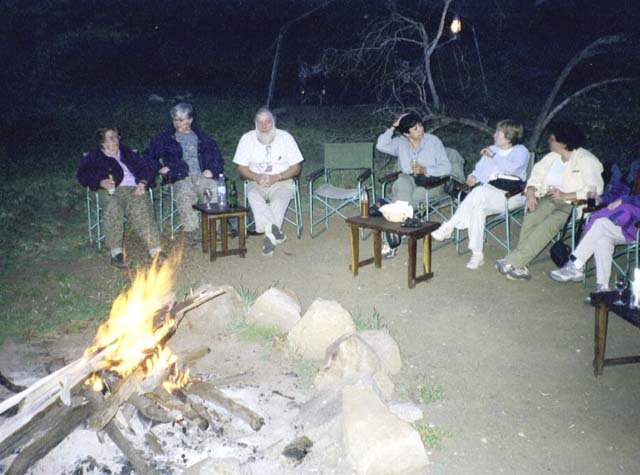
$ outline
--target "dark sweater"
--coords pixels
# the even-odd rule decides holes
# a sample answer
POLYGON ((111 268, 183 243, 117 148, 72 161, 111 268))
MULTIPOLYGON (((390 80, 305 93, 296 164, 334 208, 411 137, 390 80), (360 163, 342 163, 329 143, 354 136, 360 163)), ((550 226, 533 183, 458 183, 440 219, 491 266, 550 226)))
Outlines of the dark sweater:
MULTIPOLYGON (((118 187, 124 178, 124 172, 117 160, 104 154, 101 149, 95 149, 84 156, 81 162, 76 176, 81 185, 96 190, 100 188, 100 181, 106 179, 111 175, 118 187)), ((131 172, 134 175, 136 183, 144 181, 148 184, 152 184, 155 176, 155 171, 150 164, 129 148, 120 144, 120 150, 121 160, 131 172)))

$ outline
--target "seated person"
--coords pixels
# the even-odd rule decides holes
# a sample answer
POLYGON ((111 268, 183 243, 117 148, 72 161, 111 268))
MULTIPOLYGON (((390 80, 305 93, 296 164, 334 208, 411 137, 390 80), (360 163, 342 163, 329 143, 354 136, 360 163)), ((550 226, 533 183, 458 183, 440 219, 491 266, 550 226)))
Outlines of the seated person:
POLYGON ((99 191, 105 237, 105 242, 111 253, 111 264, 119 268, 127 268, 123 253, 124 219, 126 215, 128 225, 132 226, 147 245, 149 256, 163 261, 165 257, 161 251, 158 228, 154 220, 152 206, 146 191, 148 184, 153 182, 155 173, 151 166, 136 153, 124 145, 120 145, 118 131, 115 127, 97 129, 96 138, 100 147, 84 155, 76 175, 81 185, 99 191))
MULTIPOLYGON (((416 207, 420 202, 424 202, 426 190, 422 185, 428 183, 429 176, 435 178, 451 175, 452 168, 443 144, 435 135, 425 133, 422 119, 414 113, 400 115, 392 126, 377 138, 376 148, 380 151, 398 157, 397 169, 401 172, 393 184, 392 189, 393 199, 408 202, 416 207), (394 137, 395 132, 399 134, 394 137)), ((436 197, 444 194, 443 185, 429 191, 430 197, 436 197)))
POLYGON ((582 147, 585 140, 581 131, 574 124, 566 122, 557 122, 548 127, 548 141, 551 151, 535 164, 525 190, 525 205, 528 211, 524 218, 517 247, 495 263, 497 270, 511 280, 530 279, 531 275, 527 266, 562 228, 572 209, 572 199, 586 199, 588 191, 594 190, 601 195, 603 188, 602 172, 603 167, 600 161, 591 153, 582 147))
POLYGON ((247 185, 247 197, 255 220, 256 232, 265 234, 262 251, 264 256, 272 256, 275 246, 284 242, 286 238, 281 229, 290 200, 293 199, 295 186, 293 178, 299 175, 303 158, 296 142, 288 132, 276 128, 275 118, 269 108, 262 108, 257 111, 255 118, 255 129, 244 134, 239 141, 233 162, 237 164, 240 178, 250 181, 247 185))
POLYGON ((223 172, 224 162, 216 144, 204 131, 193 124, 193 107, 186 103, 179 103, 170 110, 173 123, 153 138, 144 153, 144 157, 163 177, 163 182, 173 183, 177 210, 187 237, 194 242, 200 242, 199 226, 200 220, 199 213, 191 207, 203 198, 203 191, 208 188, 214 190, 214 202, 218 200, 215 191, 219 174, 223 172))
MULTIPOLYGON (((503 120, 498 123, 494 135, 494 144, 481 150, 481 157, 474 169, 467 179, 466 184, 470 186, 481 185, 474 188, 462 202, 453 216, 430 235, 435 239, 441 241, 450 238, 455 229, 469 229, 469 248, 472 252, 472 256, 467 264, 467 268, 474 270, 484 263, 483 253, 485 216, 503 212, 505 208, 505 191, 488 184, 500 175, 509 175, 525 181, 529 153, 526 147, 520 144, 523 137, 523 126, 510 120, 503 120)), ((509 210, 523 205, 524 197, 521 193, 508 199, 509 210)))
POLYGON ((584 266, 589 259, 594 256, 596 268, 596 292, 609 291, 609 285, 614 249, 616 245, 626 244, 635 241, 637 229, 636 225, 640 220, 640 195, 627 195, 617 199, 592 215, 586 227, 580 242, 571 255, 569 260, 563 267, 550 272, 550 277, 557 282, 582 281, 584 277, 584 266))

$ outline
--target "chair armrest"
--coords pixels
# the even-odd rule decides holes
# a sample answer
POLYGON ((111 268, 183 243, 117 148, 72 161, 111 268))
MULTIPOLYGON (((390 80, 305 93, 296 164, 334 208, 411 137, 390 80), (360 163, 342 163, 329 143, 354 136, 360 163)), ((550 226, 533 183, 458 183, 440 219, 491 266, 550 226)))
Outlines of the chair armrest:
POLYGON ((371 169, 365 169, 358 177, 358 181, 361 182, 362 182, 371 176, 372 172, 371 169))
POLYGON ((312 181, 323 175, 325 172, 325 171, 324 167, 313 172, 305 177, 307 181, 312 181))
POLYGON ((424 185, 420 185, 427 189, 430 189, 435 188, 444 184, 449 180, 450 176, 444 176, 442 177, 438 177, 435 179, 430 183, 424 185))
POLYGON ((396 180, 399 175, 401 172, 400 171, 396 171, 383 176, 378 179, 379 183, 387 183, 396 180))
POLYGON ((583 210, 584 213, 593 213, 598 211, 606 207, 606 206, 602 204, 599 204, 593 207, 585 207, 583 210))

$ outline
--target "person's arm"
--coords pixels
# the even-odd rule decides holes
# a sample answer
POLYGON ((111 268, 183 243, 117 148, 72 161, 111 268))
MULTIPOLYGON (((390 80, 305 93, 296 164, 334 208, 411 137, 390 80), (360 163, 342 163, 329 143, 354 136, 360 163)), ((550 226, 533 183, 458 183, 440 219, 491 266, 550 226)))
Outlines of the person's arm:
POLYGON ((76 176, 80 184, 85 187, 88 187, 93 190, 96 190, 100 188, 104 188, 102 181, 109 180, 107 176, 102 174, 98 163, 93 154, 93 152, 90 152, 82 158, 76 176))
POLYGON ((376 149, 381 152, 389 154, 389 155, 398 156, 399 152, 399 141, 393 138, 394 128, 395 127, 391 127, 379 136, 376 143, 376 149))
POLYGON ((261 175, 250 170, 249 166, 247 165, 238 165, 237 169, 238 171, 239 176, 244 180, 246 180, 258 182, 259 179, 261 175))
POLYGON ((220 173, 223 173, 224 167, 224 160, 215 141, 202 132, 202 135, 207 144, 203 152, 203 167, 202 171, 203 175, 209 178, 219 176, 220 173))
POLYGON ((494 160, 496 168, 502 173, 517 176, 524 180, 526 179, 526 171, 529 158, 528 150, 523 146, 515 146, 507 156, 502 156, 496 153, 494 157, 489 160, 494 160))

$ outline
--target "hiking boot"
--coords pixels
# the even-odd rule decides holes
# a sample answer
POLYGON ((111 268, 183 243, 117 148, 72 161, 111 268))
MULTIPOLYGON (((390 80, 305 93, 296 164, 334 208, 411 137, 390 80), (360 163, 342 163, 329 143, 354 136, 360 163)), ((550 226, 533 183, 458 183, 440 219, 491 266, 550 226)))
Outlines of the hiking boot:
POLYGON ((114 256, 111 256, 111 265, 115 266, 117 268, 122 269, 126 269, 128 268, 128 264, 124 261, 124 257, 122 253, 119 253, 114 256))
POLYGON ((390 259, 394 258, 397 254, 397 252, 398 248, 391 248, 387 243, 383 243, 382 249, 381 252, 382 258, 386 259, 390 259))
MULTIPOLYGON (((596 284, 596 288, 595 289, 592 293, 597 293, 610 292, 611 290, 609 287, 603 284, 596 284)), ((591 295, 588 295, 583 301, 585 305, 591 305, 591 295)))
POLYGON ((582 282, 584 278, 584 271, 576 267, 573 261, 569 260, 562 268, 557 269, 550 272, 549 275, 554 281, 561 282, 566 282, 571 281, 578 282, 582 282))
POLYGON ((443 241, 451 238, 454 229, 455 228, 446 222, 440 225, 440 227, 431 233, 432 238, 438 241, 443 241))
POLYGON ((531 275, 529 270, 526 266, 519 268, 515 268, 511 266, 512 268, 506 273, 506 277, 511 280, 531 280, 531 275))
POLYGON ((499 259, 501 260, 497 260, 495 265, 498 272, 504 275, 506 275, 509 271, 513 269, 513 265, 512 265, 505 260, 507 259, 499 259))
POLYGON ((263 239, 262 254, 263 256, 268 257, 273 255, 275 249, 275 245, 269 238, 265 236, 264 241, 263 239))
POLYGON ((466 265, 467 268, 471 270, 475 270, 479 267, 484 264, 483 253, 473 253, 470 259, 466 265))

